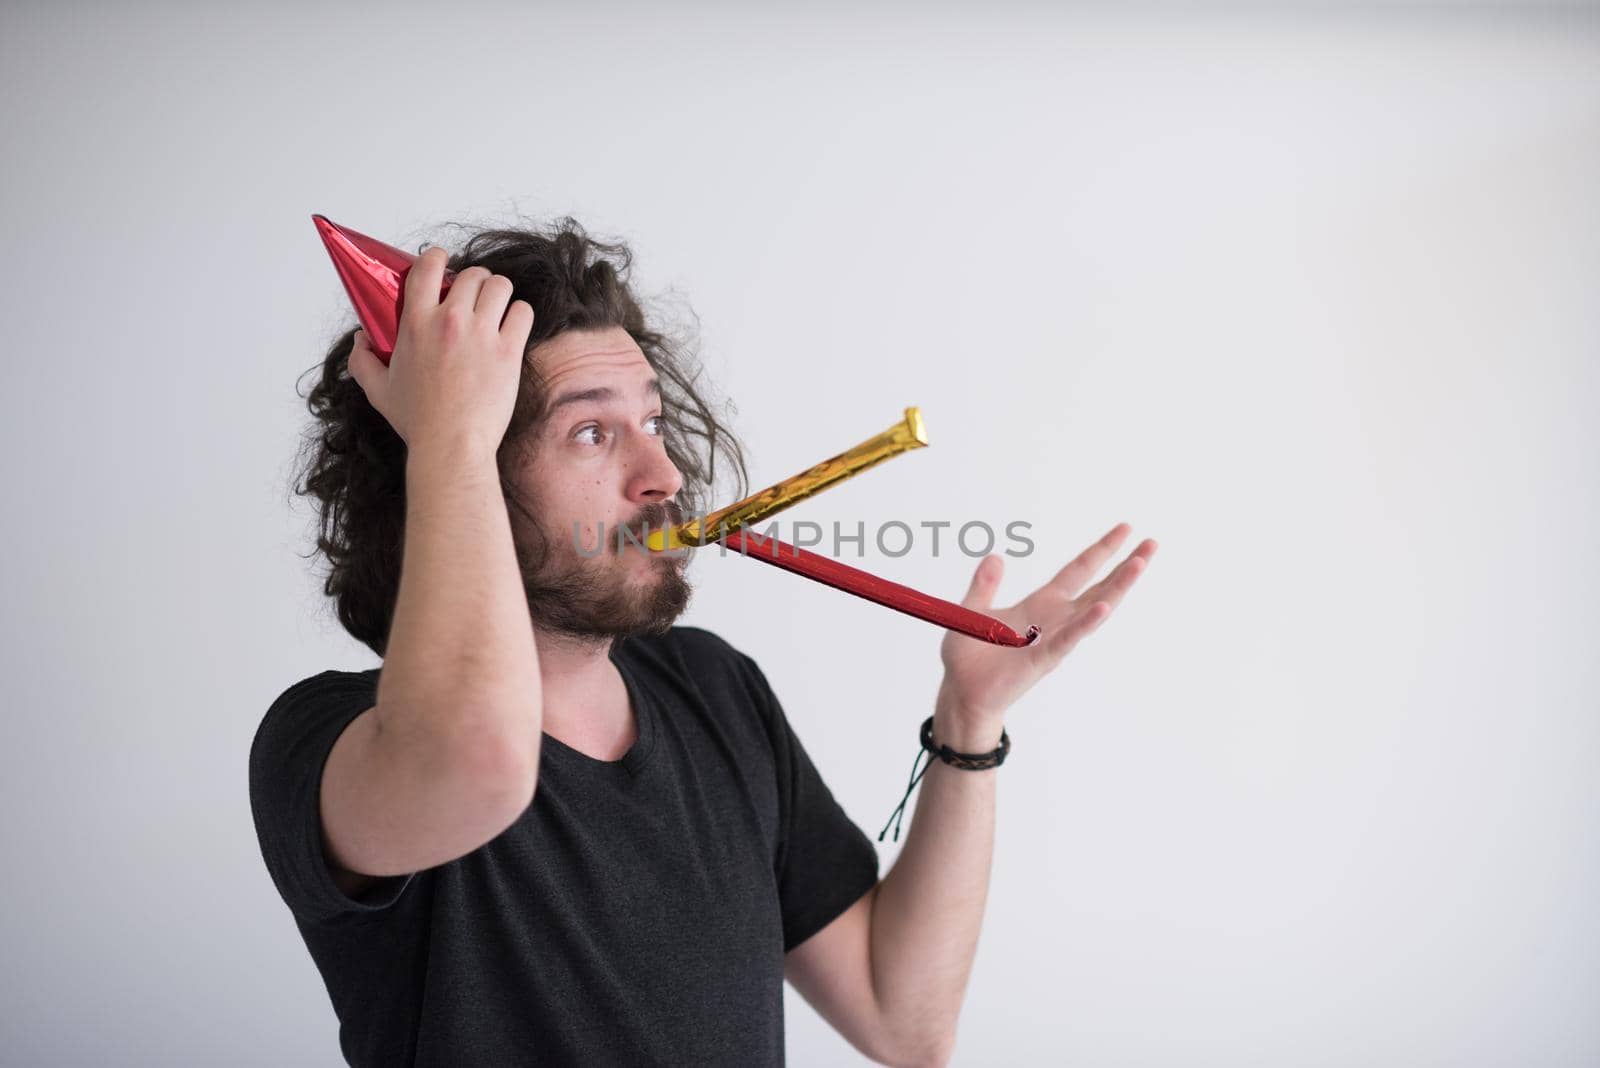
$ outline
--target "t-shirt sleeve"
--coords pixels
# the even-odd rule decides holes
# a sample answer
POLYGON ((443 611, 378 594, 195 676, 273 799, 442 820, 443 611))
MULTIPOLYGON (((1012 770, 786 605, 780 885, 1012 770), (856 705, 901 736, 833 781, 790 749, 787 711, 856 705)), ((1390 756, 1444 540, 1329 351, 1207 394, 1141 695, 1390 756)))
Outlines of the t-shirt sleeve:
POLYGON ((753 660, 741 653, 740 658, 767 706, 768 730, 773 743, 778 787, 780 836, 776 870, 781 906, 785 953, 802 943, 835 919, 877 884, 879 860, 874 844, 838 804, 789 722, 776 695, 753 660))
POLYGON ((352 720, 375 702, 375 688, 370 680, 346 672, 328 671, 295 684, 274 700, 256 733, 249 757, 249 793, 258 840, 268 872, 280 895, 298 921, 314 924, 378 913, 396 903, 411 881, 413 874, 386 877, 369 887, 360 899, 349 898, 334 881, 324 852, 320 808, 320 789, 325 762, 337 738, 352 720))

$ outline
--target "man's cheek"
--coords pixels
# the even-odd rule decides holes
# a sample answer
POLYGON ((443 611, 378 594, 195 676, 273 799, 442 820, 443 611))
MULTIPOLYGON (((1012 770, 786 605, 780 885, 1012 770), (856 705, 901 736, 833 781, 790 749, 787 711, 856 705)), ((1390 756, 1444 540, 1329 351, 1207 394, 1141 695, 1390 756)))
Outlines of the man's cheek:
POLYGON ((600 524, 589 523, 582 520, 574 520, 570 527, 573 548, 583 557, 599 556, 606 549, 600 524))

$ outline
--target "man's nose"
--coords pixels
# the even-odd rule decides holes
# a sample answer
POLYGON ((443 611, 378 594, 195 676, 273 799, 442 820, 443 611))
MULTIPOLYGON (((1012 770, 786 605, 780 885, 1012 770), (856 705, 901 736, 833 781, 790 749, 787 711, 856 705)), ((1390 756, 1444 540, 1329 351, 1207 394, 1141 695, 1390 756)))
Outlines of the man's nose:
POLYGON ((672 498, 683 486, 683 477, 668 455, 661 439, 635 429, 636 440, 628 478, 627 495, 631 501, 653 502, 672 498))

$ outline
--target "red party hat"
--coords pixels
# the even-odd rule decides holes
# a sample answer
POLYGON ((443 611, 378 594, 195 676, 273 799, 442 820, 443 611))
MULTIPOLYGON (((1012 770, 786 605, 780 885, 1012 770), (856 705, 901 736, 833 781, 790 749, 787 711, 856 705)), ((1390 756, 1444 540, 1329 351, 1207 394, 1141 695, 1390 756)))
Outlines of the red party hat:
MULTIPOLYGON (((312 217, 375 353, 387 366, 394 349, 403 305, 405 277, 418 258, 400 249, 335 223, 319 213, 312 217)), ((447 270, 444 274, 440 294, 447 292, 455 274, 447 270)))

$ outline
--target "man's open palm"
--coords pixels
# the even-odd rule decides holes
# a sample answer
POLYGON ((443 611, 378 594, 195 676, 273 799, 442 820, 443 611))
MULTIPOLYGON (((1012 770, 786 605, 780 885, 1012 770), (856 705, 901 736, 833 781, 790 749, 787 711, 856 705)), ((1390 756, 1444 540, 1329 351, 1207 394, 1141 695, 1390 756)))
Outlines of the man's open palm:
POLYGON ((1054 669, 1079 641, 1107 618, 1148 565, 1158 546, 1154 539, 1146 539, 1102 580, 1084 588, 1124 541, 1132 528, 1122 522, 1064 566, 1052 579, 1017 604, 1003 609, 992 609, 992 601, 1004 573, 1004 558, 994 553, 981 560, 962 605, 995 617, 1022 633, 1031 624, 1038 624, 1042 633, 1034 645, 1021 649, 997 646, 952 631, 944 637, 940 651, 946 674, 940 695, 965 722, 998 724, 1006 709, 1041 678, 1054 669))

